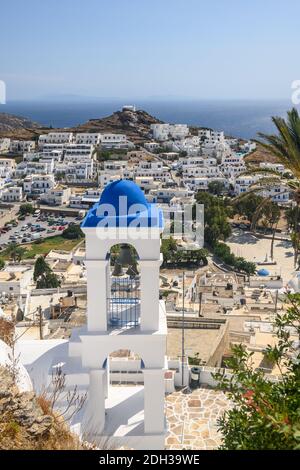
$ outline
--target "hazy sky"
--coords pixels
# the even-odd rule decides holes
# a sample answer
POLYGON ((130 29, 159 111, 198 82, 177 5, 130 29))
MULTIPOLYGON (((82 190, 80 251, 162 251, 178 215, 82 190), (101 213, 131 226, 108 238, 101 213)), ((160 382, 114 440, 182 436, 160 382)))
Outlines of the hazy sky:
POLYGON ((300 0, 73 0, 1 0, 0 9, 1 24, 0 31, 0 80, 7 82, 7 100, 24 98, 29 99, 64 94, 72 94, 89 96, 131 98, 167 97, 273 99, 289 98, 291 94, 291 82, 300 78, 299 56, 300 38, 300 0))

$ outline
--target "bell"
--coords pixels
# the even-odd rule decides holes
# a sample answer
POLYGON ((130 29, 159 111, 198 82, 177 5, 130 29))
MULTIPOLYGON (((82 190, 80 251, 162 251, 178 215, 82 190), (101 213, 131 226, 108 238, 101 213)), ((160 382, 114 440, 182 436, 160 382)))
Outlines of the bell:
POLYGON ((123 275, 123 271, 122 266, 117 260, 114 265, 114 269, 112 275, 112 276, 116 276, 118 277, 123 275))
POLYGON ((118 258, 118 263, 119 263, 123 266, 130 266, 134 264, 134 259, 133 259, 129 245, 123 244, 121 244, 120 249, 120 254, 118 258))
POLYGON ((126 274, 130 276, 131 277, 135 277, 139 275, 138 268, 137 270, 137 265, 135 262, 133 265, 129 266, 129 267, 126 272, 126 274))

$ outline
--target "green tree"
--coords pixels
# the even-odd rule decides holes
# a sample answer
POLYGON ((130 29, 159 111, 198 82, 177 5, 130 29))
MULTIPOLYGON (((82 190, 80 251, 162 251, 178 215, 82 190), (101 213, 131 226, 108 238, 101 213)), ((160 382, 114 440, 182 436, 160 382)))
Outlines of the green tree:
POLYGON ((241 272, 243 272, 249 275, 253 275, 256 271, 256 266, 254 262, 249 262, 242 257, 236 257, 231 251, 229 246, 224 243, 219 242, 214 245, 214 254, 219 258, 225 263, 230 266, 241 272))
POLYGON ((24 203, 26 204, 21 204, 19 210, 20 215, 24 215, 33 214, 35 210, 32 204, 28 203, 24 203))
POLYGON ((5 262, 3 258, 0 258, 0 270, 4 268, 5 264, 5 262))
POLYGON ((232 208, 227 204, 227 201, 219 198, 210 194, 202 192, 198 192, 196 195, 196 203, 204 205, 204 221, 205 225, 204 230, 204 239, 206 243, 212 247, 214 247, 215 243, 220 240, 226 240, 231 234, 231 227, 228 221, 228 216, 231 215, 232 208))
POLYGON ((162 239, 161 251, 163 255, 163 261, 165 266, 169 264, 173 264, 177 265, 180 264, 189 265, 193 264, 205 266, 208 262, 207 257, 208 254, 206 249, 190 250, 186 250, 178 249, 176 242, 171 236, 169 239, 162 239))
POLYGON ((34 267, 34 271, 33 278, 35 282, 43 275, 48 272, 50 272, 50 268, 48 264, 43 256, 41 256, 36 259, 34 267))
POLYGON ((238 197, 234 204, 234 209, 237 214, 247 217, 247 219, 251 222, 252 222, 254 214, 255 214, 257 209, 263 201, 263 197, 257 194, 253 193, 248 193, 246 196, 240 199, 238 197))
POLYGON ((253 366, 252 357, 255 352, 248 352, 243 344, 232 346, 232 357, 225 362, 230 369, 231 375, 226 377, 225 369, 213 375, 220 388, 227 391, 234 407, 225 413, 222 418, 218 420, 218 426, 223 436, 222 450, 300 450, 300 351, 299 347, 300 331, 300 294, 288 295, 289 307, 285 313, 276 314, 274 326, 276 341, 275 346, 268 346, 264 353, 265 359, 271 367, 276 366, 279 374, 279 381, 271 381, 265 375, 264 371, 253 366), (292 333, 297 337, 299 341, 293 341, 292 333))
POLYGON ((208 190, 211 194, 219 196, 225 191, 225 186, 224 182, 216 180, 215 180, 208 182, 208 190))
POLYGON ((81 229, 79 225, 69 225, 63 232, 62 236, 67 239, 79 239, 84 237, 84 234, 81 229))
POLYGON ((51 271, 47 272, 38 279, 36 285, 37 289, 54 288, 60 287, 61 283, 57 275, 51 271))
POLYGON ((60 287, 61 283, 58 277, 51 269, 49 265, 45 260, 43 256, 39 256, 35 262, 33 278, 36 283, 36 289, 51 288, 55 288, 60 287))

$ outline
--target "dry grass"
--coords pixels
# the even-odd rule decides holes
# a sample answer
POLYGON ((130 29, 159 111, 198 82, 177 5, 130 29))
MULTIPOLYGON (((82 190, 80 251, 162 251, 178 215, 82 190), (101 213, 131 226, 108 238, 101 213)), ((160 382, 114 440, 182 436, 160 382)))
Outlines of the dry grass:
POLYGON ((13 342, 14 334, 14 323, 3 318, 0 318, 0 339, 10 346, 12 346, 13 342))
POLYGON ((51 406, 51 401, 46 397, 46 393, 42 393, 42 394, 37 396, 36 398, 37 402, 41 409, 44 415, 53 415, 53 410, 51 406))
POLYGON ((244 158, 245 162, 257 166, 262 162, 277 163, 278 159, 260 145, 257 145, 257 149, 256 150, 252 152, 244 158))

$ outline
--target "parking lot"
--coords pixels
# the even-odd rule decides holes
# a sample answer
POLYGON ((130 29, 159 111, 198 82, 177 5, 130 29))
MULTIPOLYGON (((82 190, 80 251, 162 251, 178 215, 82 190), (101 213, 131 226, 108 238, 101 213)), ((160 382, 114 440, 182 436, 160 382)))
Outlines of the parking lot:
POLYGON ((17 224, 2 226, 0 224, 0 245, 1 249, 12 243, 22 244, 31 243, 39 239, 45 238, 61 234, 70 224, 79 223, 80 221, 74 217, 68 216, 53 216, 40 214, 39 216, 27 215, 24 220, 18 220, 17 216, 14 220, 15 220, 17 224))

